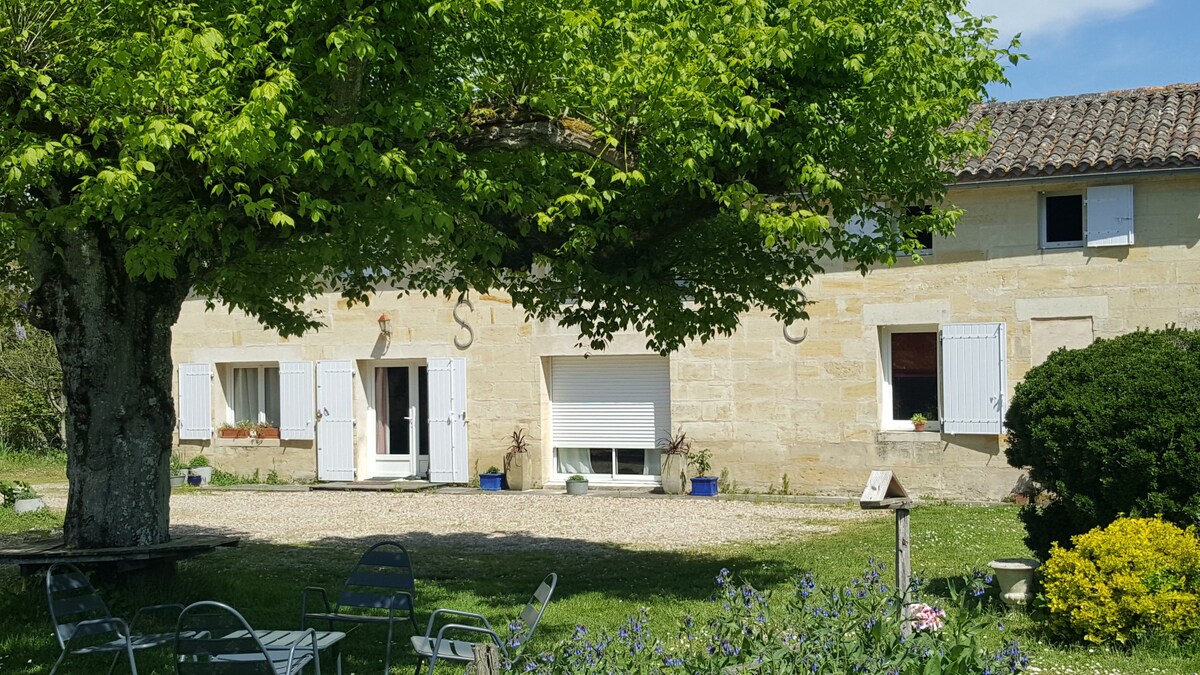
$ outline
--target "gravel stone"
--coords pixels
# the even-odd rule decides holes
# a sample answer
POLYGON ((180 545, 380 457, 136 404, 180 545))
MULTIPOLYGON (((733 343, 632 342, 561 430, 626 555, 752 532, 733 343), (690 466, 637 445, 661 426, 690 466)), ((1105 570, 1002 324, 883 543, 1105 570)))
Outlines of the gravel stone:
POLYGON ((790 504, 769 504, 684 498, 646 499, 592 495, 585 497, 533 493, 507 494, 370 493, 325 491, 299 492, 213 492, 172 495, 171 504, 172 530, 182 533, 223 531, 237 534, 247 540, 287 544, 320 543, 379 538, 442 539, 465 548, 569 548, 598 544, 634 549, 678 549, 752 541, 764 542, 834 532, 841 523, 879 517, 881 513, 843 507, 790 504))

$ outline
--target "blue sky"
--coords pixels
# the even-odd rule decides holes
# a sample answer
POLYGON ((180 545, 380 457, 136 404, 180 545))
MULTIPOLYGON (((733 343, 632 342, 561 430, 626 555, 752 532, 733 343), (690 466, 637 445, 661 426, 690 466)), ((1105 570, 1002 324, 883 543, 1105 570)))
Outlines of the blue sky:
POLYGON ((988 91, 993 98, 1004 101, 1200 81, 1200 0, 970 0, 970 10, 977 15, 992 15, 1004 39, 1021 32, 1021 51, 1030 57, 1007 71, 1013 87, 993 86, 988 91))

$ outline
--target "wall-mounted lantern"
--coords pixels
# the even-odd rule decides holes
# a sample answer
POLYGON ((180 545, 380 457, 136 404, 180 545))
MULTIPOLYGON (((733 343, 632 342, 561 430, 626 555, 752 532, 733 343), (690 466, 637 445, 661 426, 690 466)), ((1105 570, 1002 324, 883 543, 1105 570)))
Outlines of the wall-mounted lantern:
POLYGON ((381 334, 389 338, 392 336, 392 321, 388 313, 382 313, 378 319, 378 323, 381 334))

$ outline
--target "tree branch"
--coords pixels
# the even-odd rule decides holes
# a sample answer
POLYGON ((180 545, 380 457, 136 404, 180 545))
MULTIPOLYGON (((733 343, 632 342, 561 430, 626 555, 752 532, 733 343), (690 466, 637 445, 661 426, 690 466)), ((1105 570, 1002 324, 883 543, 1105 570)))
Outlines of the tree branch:
POLYGON ((572 118, 561 119, 499 120, 477 124, 473 132, 456 140, 455 145, 464 152, 470 152, 492 149, 516 151, 539 146, 558 151, 583 153, 601 160, 623 171, 627 171, 637 167, 637 159, 635 155, 614 147, 603 140, 596 138, 590 125, 572 118))

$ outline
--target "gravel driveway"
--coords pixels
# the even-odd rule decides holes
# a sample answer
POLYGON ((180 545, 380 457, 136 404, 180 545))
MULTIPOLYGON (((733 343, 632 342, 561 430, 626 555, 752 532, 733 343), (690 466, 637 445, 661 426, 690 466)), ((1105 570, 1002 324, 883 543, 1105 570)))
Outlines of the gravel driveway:
POLYGON ((845 507, 715 500, 614 497, 594 495, 583 497, 536 493, 508 494, 380 493, 319 491, 289 492, 217 491, 174 495, 171 501, 172 530, 179 532, 221 531, 238 534, 246 539, 290 544, 312 542, 335 545, 338 541, 378 537, 453 537, 454 546, 482 546, 495 551, 496 546, 558 548, 598 544, 639 549, 675 549, 747 541, 770 541, 836 531, 840 524, 880 515, 845 507))

